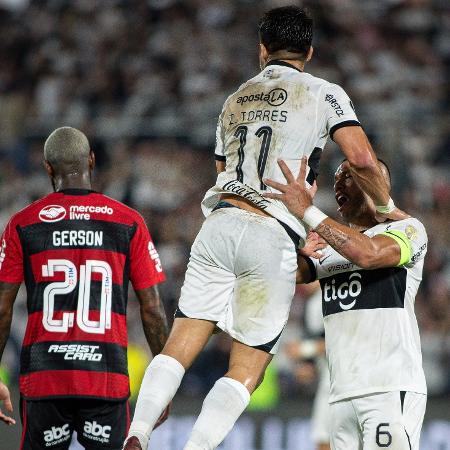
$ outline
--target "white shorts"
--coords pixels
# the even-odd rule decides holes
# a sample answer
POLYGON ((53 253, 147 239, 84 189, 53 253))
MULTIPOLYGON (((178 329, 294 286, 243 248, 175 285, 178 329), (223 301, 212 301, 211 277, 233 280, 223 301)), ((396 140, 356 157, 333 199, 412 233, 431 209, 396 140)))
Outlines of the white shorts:
POLYGON ((320 377, 318 387, 314 399, 311 418, 311 435, 312 439, 315 444, 326 444, 330 442, 330 434, 331 424, 329 399, 330 393, 330 373, 326 361, 321 360, 318 361, 318 365, 320 377))
POLYGON ((278 339, 287 321, 291 302, 294 294, 297 263, 296 249, 294 243, 285 230, 276 219, 259 215, 234 207, 217 209, 207 217, 193 245, 178 307, 180 312, 187 317, 215 321, 218 327, 240 342, 272 353, 276 353, 278 339))
POLYGON ((340 401, 331 404, 331 450, 377 450, 385 448, 389 450, 419 450, 420 433, 426 408, 426 395, 410 392, 393 391, 340 401))

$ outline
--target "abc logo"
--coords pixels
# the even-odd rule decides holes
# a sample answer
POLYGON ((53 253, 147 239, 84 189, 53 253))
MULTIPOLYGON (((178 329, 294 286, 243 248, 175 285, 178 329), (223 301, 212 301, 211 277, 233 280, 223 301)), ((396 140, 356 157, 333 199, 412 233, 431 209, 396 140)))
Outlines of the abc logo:
POLYGON ((56 427, 54 426, 49 430, 44 431, 44 439, 46 443, 48 443, 52 442, 61 438, 69 438, 70 434, 69 424, 66 424, 61 427, 56 427))
POLYGON ((332 279, 331 284, 325 283, 323 290, 323 297, 325 302, 331 302, 329 301, 339 300, 339 306, 344 310, 349 310, 354 307, 356 303, 356 299, 360 294, 362 290, 361 278, 361 274, 357 272, 353 272, 349 277, 348 282, 344 282, 337 286, 336 285, 335 279, 332 279), (350 298, 351 302, 349 303, 344 303, 341 301, 346 299, 350 298))
POLYGON ((110 438, 111 426, 108 425, 102 426, 95 421, 91 422, 87 421, 85 421, 84 430, 85 433, 97 437, 110 438))

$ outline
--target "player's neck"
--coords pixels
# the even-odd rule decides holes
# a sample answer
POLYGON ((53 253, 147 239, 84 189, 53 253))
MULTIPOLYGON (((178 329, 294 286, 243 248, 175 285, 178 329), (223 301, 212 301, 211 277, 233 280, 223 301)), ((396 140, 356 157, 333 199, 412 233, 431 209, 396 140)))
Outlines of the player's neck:
POLYGON ((378 224, 378 222, 375 217, 375 216, 366 212, 364 213, 358 214, 354 216, 350 219, 348 221, 351 228, 361 231, 363 231, 371 228, 378 224))
POLYGON ((55 192, 60 191, 66 189, 92 189, 91 177, 90 173, 84 173, 74 172, 72 173, 55 176, 52 180, 53 187, 55 192))
POLYGON ((301 71, 304 71, 305 63, 305 61, 298 59, 298 55, 291 56, 290 57, 291 53, 283 51, 279 51, 281 52, 276 52, 270 55, 269 56, 268 61, 267 59, 266 64, 272 61, 282 61, 286 63, 291 65, 301 71))

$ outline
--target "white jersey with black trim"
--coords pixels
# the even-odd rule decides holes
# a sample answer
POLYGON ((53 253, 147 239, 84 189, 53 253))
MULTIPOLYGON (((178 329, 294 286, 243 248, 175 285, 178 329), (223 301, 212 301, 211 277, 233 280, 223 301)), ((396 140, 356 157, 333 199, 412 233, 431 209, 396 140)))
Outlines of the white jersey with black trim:
POLYGON ((392 391, 408 391, 426 394, 426 384, 423 370, 419 332, 414 309, 415 298, 422 276, 424 259, 427 249, 427 233, 421 222, 413 218, 376 225, 364 232, 367 236, 399 231, 412 246, 409 261, 402 266, 369 270, 362 269, 346 259, 329 246, 323 252, 322 257, 318 260, 310 259, 310 267, 315 269, 315 275, 320 281, 322 289, 322 309, 324 320, 327 358, 331 376, 330 402, 377 393, 392 391))
POLYGON ((215 185, 206 194, 201 206, 206 217, 210 213, 219 200, 220 194, 229 193, 244 197, 290 227, 303 239, 306 233, 302 223, 293 216, 281 202, 264 198, 261 194, 272 189, 263 184, 263 178, 270 178, 284 183, 285 179, 277 163, 277 159, 283 159, 297 177, 302 156, 309 156, 309 166, 313 169, 308 172, 307 181, 312 183, 317 172, 320 156, 328 138, 340 127, 359 124, 350 99, 341 87, 299 70, 290 64, 280 61, 272 61, 259 74, 245 83, 226 100, 219 118, 216 136, 215 158, 226 162, 226 170, 219 174, 215 185))

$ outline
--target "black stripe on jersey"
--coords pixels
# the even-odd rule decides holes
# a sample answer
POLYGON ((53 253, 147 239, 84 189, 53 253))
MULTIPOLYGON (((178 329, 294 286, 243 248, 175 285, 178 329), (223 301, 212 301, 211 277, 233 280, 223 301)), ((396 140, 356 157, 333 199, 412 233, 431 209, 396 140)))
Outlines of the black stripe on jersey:
POLYGON ((63 189, 55 192, 60 193, 62 193, 66 195, 78 196, 82 195, 86 195, 94 193, 98 193, 97 191, 89 189, 77 188, 66 188, 68 189, 63 189))
POLYGON ((83 249, 95 249, 112 251, 124 254, 128 254, 130 242, 136 231, 137 225, 128 225, 112 222, 97 220, 64 220, 56 223, 47 223, 43 222, 37 223, 23 227, 18 227, 17 230, 24 250, 26 249, 28 255, 32 255, 46 250, 83 249), (82 245, 54 245, 53 238, 53 232, 74 231, 81 231, 79 230, 98 232, 102 231, 102 246, 82 245))
POLYGON ((266 66, 277 65, 291 68, 301 73, 304 71, 291 64, 281 60, 270 60, 266 65, 266 66))
POLYGON ((215 159, 216 161, 220 161, 225 162, 226 160, 226 156, 224 155, 219 155, 215 154, 215 159))
POLYGON ((319 147, 315 147, 308 159, 308 166, 310 167, 310 171, 306 179, 307 182, 311 185, 312 185, 314 181, 318 178, 319 172, 320 161, 322 154, 323 149, 319 147))
POLYGON ((80 341, 67 343, 63 341, 57 341, 55 342, 42 342, 23 347, 21 354, 21 375, 33 372, 52 370, 76 370, 118 373, 128 375, 127 362, 127 348, 119 345, 110 343, 80 341), (96 359, 101 355, 101 360, 96 359))
POLYGON ((349 126, 361 126, 361 125, 358 121, 354 120, 346 120, 335 125, 330 129, 329 134, 331 139, 333 140, 333 136, 335 132, 336 131, 341 128, 349 126))
MULTIPOLYGON (((27 305, 29 314, 42 311, 43 307, 44 289, 53 282, 43 282, 35 285, 33 290, 28 292, 27 305)), ((124 315, 126 313, 128 290, 124 285, 112 284, 112 295, 111 308, 112 312, 124 315)), ((76 311, 78 302, 79 283, 74 290, 68 294, 59 295, 55 295, 54 300, 54 311, 76 311)), ((100 310, 102 281, 91 281, 90 286, 89 310, 100 310)))
POLYGON ((385 268, 373 270, 359 270, 337 274, 320 280, 322 291, 322 308, 324 317, 332 314, 339 313, 350 310, 358 310, 384 308, 404 308, 404 303, 406 288, 407 269, 400 267, 393 268, 385 268))

